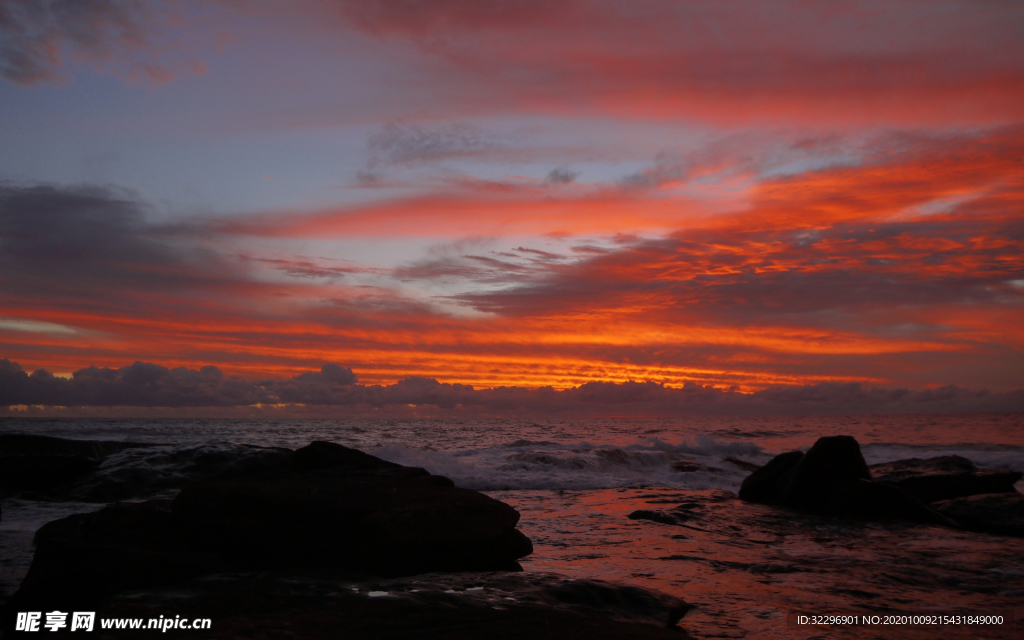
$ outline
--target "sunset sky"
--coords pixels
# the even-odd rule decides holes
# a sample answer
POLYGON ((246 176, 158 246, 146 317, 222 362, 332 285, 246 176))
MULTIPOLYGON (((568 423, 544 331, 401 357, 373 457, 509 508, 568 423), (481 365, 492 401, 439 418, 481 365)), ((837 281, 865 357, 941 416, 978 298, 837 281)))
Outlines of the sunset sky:
POLYGON ((1024 4, 1016 0, 917 0, 845 2, 741 0, 0 0, 0 359, 63 376, 91 366, 117 369, 138 361, 195 369, 214 364, 227 376, 285 380, 335 362, 371 386, 418 376, 485 389, 502 386, 571 388, 588 382, 650 381, 676 388, 688 383, 745 392, 837 382, 918 391, 948 385, 1003 392, 1024 388, 1024 4))

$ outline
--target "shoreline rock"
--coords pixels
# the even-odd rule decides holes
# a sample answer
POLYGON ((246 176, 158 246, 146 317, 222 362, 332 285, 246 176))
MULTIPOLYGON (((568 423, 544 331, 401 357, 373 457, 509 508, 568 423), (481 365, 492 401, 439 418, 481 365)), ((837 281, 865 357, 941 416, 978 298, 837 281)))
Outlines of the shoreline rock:
POLYGON ((36 552, 27 576, 8 603, 5 628, 12 626, 11 612, 43 608, 95 606, 116 593, 173 584, 209 573, 311 569, 356 572, 385 577, 417 574, 432 571, 492 571, 521 570, 516 560, 532 552, 532 542, 516 528, 520 516, 512 507, 478 492, 455 488, 450 480, 419 469, 397 465, 337 444, 316 442, 291 454, 284 468, 256 468, 186 484, 176 498, 135 503, 115 503, 93 513, 74 515, 45 525, 36 533, 36 552))
POLYGON ((738 496, 745 501, 789 507, 814 513, 871 520, 878 519, 902 519, 916 522, 957 527, 956 523, 931 508, 899 487, 872 481, 871 474, 860 450, 859 443, 851 436, 820 437, 806 454, 797 451, 780 454, 745 479, 738 496))
POLYGON ((874 481, 897 486, 925 503, 929 503, 981 494, 1008 493, 1016 492, 1014 485, 1024 477, 1021 472, 1001 469, 979 469, 969 459, 956 455, 923 459, 914 458, 874 465, 869 468, 874 481))
POLYGON ((80 479, 96 469, 103 458, 126 449, 150 446, 146 444, 130 442, 74 440, 27 434, 0 434, 0 492, 47 491, 80 479))
POLYGON ((0 433, 0 455, 58 455, 81 456, 95 460, 99 460, 103 458, 126 449, 155 446, 155 444, 124 441, 78 440, 28 434, 18 434, 0 433))
POLYGON ((996 469, 979 469, 969 460, 960 456, 901 460, 867 467, 856 439, 849 436, 821 437, 806 454, 796 451, 780 454, 745 478, 739 493, 740 498, 749 502, 789 507, 815 513, 868 520, 905 520, 1004 535, 1024 536, 1024 498, 1013 486, 1022 476, 1021 472, 996 469))

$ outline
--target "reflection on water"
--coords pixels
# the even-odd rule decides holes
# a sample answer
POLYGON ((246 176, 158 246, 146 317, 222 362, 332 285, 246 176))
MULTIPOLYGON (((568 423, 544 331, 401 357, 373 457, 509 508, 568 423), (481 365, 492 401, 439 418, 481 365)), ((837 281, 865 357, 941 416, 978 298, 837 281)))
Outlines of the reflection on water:
POLYGON ((1024 597, 1024 540, 957 531, 933 526, 863 523, 799 514, 792 511, 743 503, 722 490, 680 491, 660 488, 636 488, 578 492, 526 491, 492 492, 493 496, 514 505, 522 514, 520 527, 534 541, 535 553, 522 562, 527 571, 551 571, 577 578, 593 578, 633 584, 678 596, 700 606, 686 618, 685 626, 696 637, 794 638, 828 637, 973 638, 1007 638, 1007 627, 936 628, 903 626, 898 629, 841 628, 800 630, 787 628, 786 613, 862 615, 880 613, 1003 614, 1009 623, 1024 597), (681 526, 627 518, 628 513, 641 509, 671 511, 688 517, 681 526))

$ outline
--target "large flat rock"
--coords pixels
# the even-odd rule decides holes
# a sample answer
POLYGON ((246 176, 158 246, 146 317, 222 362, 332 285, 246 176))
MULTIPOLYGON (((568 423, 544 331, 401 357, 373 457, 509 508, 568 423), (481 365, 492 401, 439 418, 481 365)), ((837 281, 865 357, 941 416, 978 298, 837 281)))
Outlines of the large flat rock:
POLYGON ((1015 492, 1014 485, 1024 476, 1021 472, 1002 469, 978 469, 970 459, 955 455, 923 459, 913 458, 870 466, 871 476, 875 481, 897 486, 926 503, 980 494, 1015 492))
POLYGON ((187 484, 175 499, 110 505, 98 512, 76 515, 45 525, 36 535, 36 553, 27 576, 9 604, 8 612, 30 610, 34 605, 46 608, 95 606, 119 591, 167 585, 209 573, 224 571, 309 570, 352 571, 379 576, 401 576, 433 571, 519 570, 516 560, 532 552, 530 540, 515 528, 520 515, 512 507, 478 492, 455 488, 450 480, 420 469, 400 466, 336 444, 318 442, 292 453, 286 466, 246 470, 187 484))

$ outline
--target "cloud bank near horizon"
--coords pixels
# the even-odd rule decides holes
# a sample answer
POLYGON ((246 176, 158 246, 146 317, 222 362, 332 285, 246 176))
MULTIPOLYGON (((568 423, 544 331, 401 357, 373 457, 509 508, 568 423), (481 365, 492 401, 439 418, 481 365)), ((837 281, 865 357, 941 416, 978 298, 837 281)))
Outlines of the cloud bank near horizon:
POLYGON ((691 383, 675 388, 652 382, 592 382, 568 389, 509 387, 482 389, 420 377, 407 378, 391 385, 360 385, 352 370, 333 363, 325 363, 319 372, 306 372, 288 379, 227 377, 216 366, 169 368, 139 361, 119 369, 91 367, 74 372, 70 379, 57 377, 42 369, 28 374, 19 364, 3 358, 0 362, 0 407, 34 406, 79 408, 86 415, 89 408, 108 407, 181 408, 242 408, 265 404, 280 408, 285 405, 361 410, 375 408, 433 407, 439 410, 490 413, 499 412, 613 414, 809 414, 975 412, 1024 412, 1024 389, 1000 393, 951 386, 922 390, 867 387, 858 383, 775 386, 752 393, 691 383))

